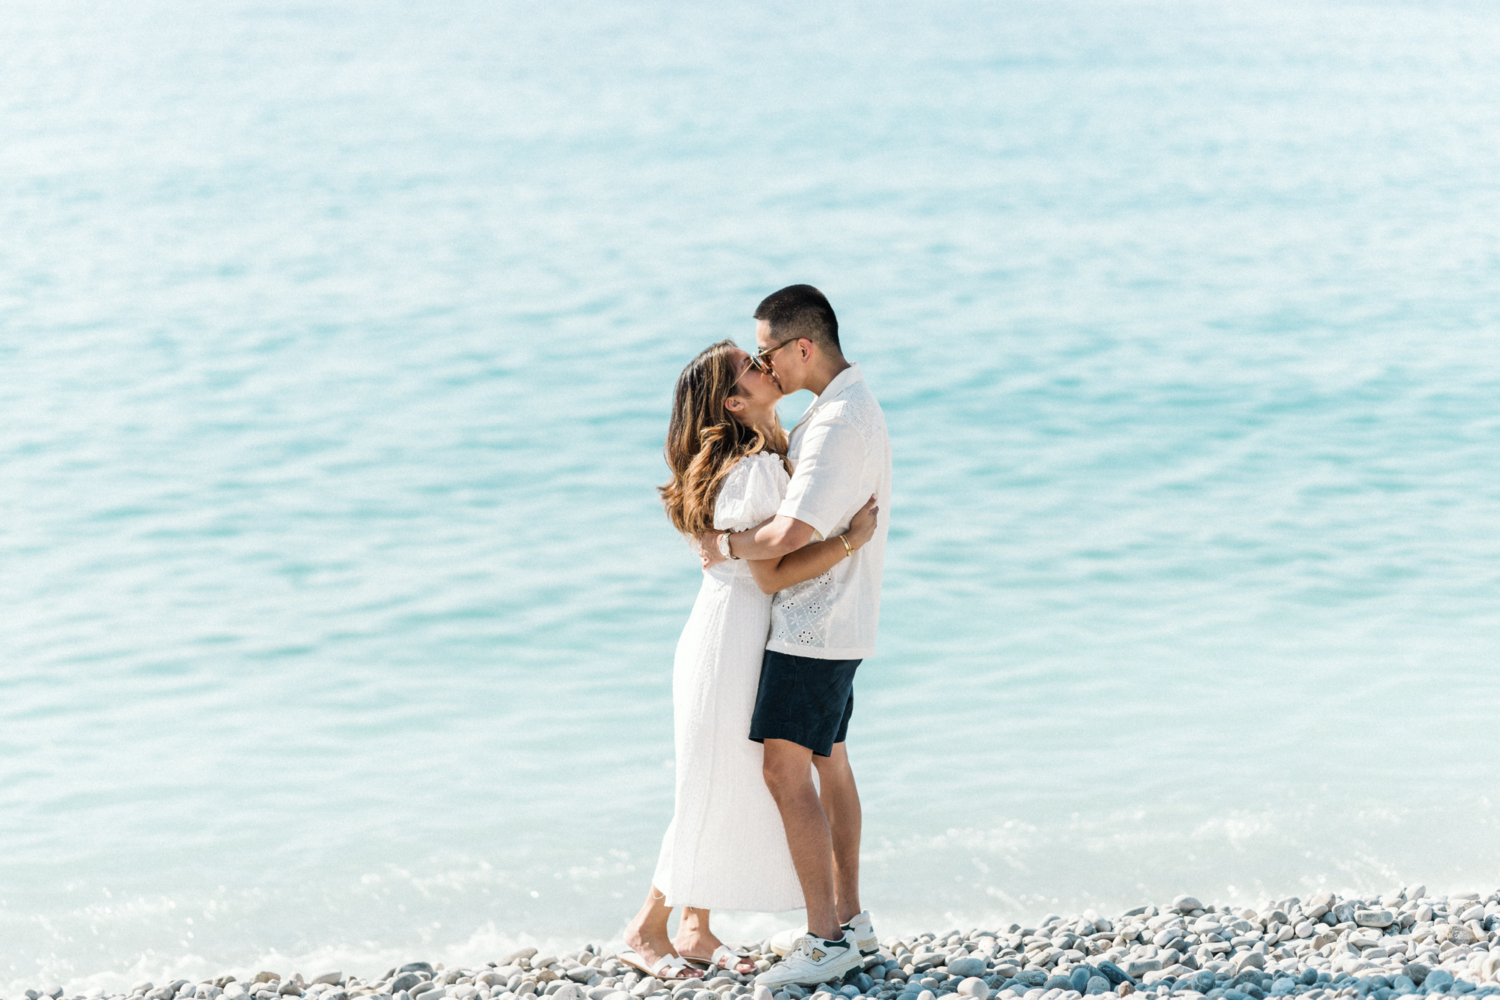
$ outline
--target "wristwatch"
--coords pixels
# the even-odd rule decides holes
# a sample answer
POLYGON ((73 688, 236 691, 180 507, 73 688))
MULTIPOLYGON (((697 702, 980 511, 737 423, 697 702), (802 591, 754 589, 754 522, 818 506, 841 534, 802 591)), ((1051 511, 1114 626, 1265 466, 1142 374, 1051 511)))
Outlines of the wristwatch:
POLYGON ((719 535, 718 540, 718 551, 727 559, 732 559, 737 558, 731 553, 730 542, 730 532, 726 531, 719 535))

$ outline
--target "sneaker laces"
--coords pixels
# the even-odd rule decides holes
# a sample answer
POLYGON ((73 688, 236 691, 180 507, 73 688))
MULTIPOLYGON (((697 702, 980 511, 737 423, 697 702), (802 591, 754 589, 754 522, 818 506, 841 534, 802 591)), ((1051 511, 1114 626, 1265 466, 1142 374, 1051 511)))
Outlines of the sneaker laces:
POLYGON ((812 961, 812 951, 821 944, 825 944, 834 946, 843 945, 852 947, 847 936, 843 936, 840 940, 831 942, 822 941, 809 932, 800 937, 787 957, 790 958, 794 955, 801 955, 812 961))

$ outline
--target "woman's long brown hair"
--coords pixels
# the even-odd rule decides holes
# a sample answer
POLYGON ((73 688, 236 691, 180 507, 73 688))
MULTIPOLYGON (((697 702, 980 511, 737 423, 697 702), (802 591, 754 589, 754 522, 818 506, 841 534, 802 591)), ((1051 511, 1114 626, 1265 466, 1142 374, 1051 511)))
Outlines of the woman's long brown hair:
POLYGON ((771 436, 737 421, 725 407, 725 401, 735 393, 739 375, 731 351, 736 348, 732 340, 723 340, 704 350, 687 365, 677 380, 664 455, 673 479, 659 490, 670 521, 683 534, 695 536, 712 528, 716 498, 728 471, 744 456, 764 451, 784 456, 787 450, 786 437, 777 422, 771 436))

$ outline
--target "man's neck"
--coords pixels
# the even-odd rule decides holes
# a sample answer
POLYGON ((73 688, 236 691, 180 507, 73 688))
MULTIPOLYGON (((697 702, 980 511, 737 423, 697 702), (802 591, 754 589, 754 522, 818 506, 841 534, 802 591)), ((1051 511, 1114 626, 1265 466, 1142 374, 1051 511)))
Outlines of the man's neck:
POLYGON ((835 357, 824 356, 819 358, 809 374, 809 379, 805 382, 804 387, 820 397, 828 386, 838 375, 853 366, 840 355, 835 357))

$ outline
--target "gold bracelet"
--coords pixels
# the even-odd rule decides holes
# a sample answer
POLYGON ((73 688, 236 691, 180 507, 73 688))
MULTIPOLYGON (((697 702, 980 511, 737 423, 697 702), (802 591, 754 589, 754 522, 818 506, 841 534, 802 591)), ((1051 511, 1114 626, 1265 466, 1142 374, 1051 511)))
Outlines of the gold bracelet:
POLYGON ((848 557, 852 558, 853 550, 847 537, 847 534, 842 534, 838 536, 843 543, 848 557))

